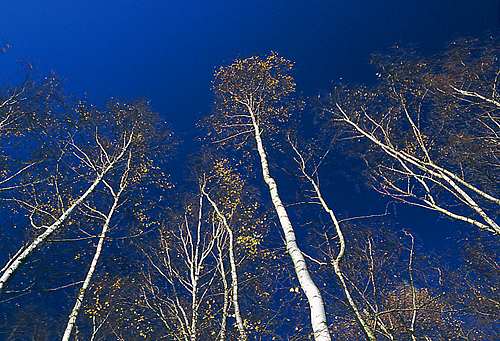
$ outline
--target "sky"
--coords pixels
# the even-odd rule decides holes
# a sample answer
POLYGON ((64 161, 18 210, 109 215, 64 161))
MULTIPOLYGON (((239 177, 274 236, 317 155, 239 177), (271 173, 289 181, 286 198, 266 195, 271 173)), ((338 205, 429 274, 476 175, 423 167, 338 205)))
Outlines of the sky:
POLYGON ((442 49, 451 39, 466 36, 481 36, 500 27, 500 6, 498 0, 420 0, 416 1, 320 0, 274 0, 234 1, 114 0, 98 1, 26 0, 10 2, 2 7, 0 15, 0 43, 11 45, 9 52, 0 57, 0 78, 15 62, 30 62, 40 76, 52 70, 64 80, 66 89, 73 94, 87 96, 90 101, 101 103, 111 97, 128 100, 139 97, 151 100, 152 105, 177 132, 191 131, 195 122, 211 110, 210 82, 215 68, 236 58, 276 51, 296 62, 296 76, 299 90, 308 96, 328 90, 332 83, 340 79, 354 83, 371 81, 373 72, 368 63, 371 53, 383 51, 394 44, 415 45, 426 55, 442 49))
MULTIPOLYGON (((92 102, 101 104, 111 97, 123 100, 146 98, 178 135, 185 138, 195 134, 195 123, 210 112, 212 104, 210 86, 213 73, 217 66, 229 63, 235 58, 267 53, 273 49, 297 63, 295 73, 299 91, 307 96, 328 90, 334 82, 364 83, 374 80, 374 71, 369 64, 370 54, 384 51, 395 44, 415 46, 423 54, 433 54, 443 49, 450 40, 462 37, 479 37, 500 29, 500 0, 421 0, 415 1, 375 0, 272 0, 237 1, 109 0, 104 1, 18 0, 3 6, 0 15, 0 44, 10 44, 9 52, 0 56, 0 79, 9 78, 13 70, 22 70, 21 63, 30 62, 39 76, 54 71, 61 77, 68 92, 77 96, 85 96, 92 102)), ((403 222, 413 222, 418 214, 421 233, 437 241, 433 227, 437 218, 420 212, 406 213, 403 208, 399 215, 403 222)), ((347 203, 358 201, 356 194, 347 203)), ((351 192, 346 186, 344 193, 351 192)))

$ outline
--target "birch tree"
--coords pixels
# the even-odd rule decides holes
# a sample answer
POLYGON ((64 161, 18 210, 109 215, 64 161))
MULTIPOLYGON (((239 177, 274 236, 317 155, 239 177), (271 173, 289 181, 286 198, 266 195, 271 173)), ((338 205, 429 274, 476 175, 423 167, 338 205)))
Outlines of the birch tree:
POLYGON ((91 208, 91 211, 102 218, 103 222, 102 228, 98 239, 98 243, 91 263, 82 285, 78 293, 75 304, 70 314, 62 340, 66 341, 70 339, 74 327, 87 290, 91 282, 93 276, 96 270, 97 264, 101 255, 111 221, 115 213, 119 206, 121 197, 128 184, 129 179, 128 178, 131 166, 132 152, 129 150, 125 168, 116 189, 107 180, 103 180, 103 183, 110 193, 113 199, 111 207, 107 213, 102 212, 99 210, 91 208))
MULTIPOLYGON (((229 259, 231 279, 231 303, 233 307, 236 324, 240 340, 248 340, 248 334, 244 325, 244 321, 239 299, 239 290, 240 286, 238 278, 238 268, 241 261, 237 259, 238 253, 236 248, 242 244, 237 245, 237 239, 240 235, 236 233, 235 228, 238 224, 245 224, 250 228, 259 222, 251 220, 256 209, 255 205, 245 202, 245 185, 243 180, 239 174, 230 166, 228 161, 224 159, 219 159, 213 162, 212 171, 210 175, 203 174, 208 186, 202 188, 202 192, 213 210, 215 220, 221 224, 227 235, 227 246, 229 259)), ((255 228, 253 235, 258 234, 255 228)), ((221 266, 224 264, 221 259, 221 266)))
MULTIPOLYGON (((420 255, 412 233, 406 230, 397 235, 377 224, 376 231, 360 225, 343 227, 350 240, 350 251, 346 256, 343 269, 344 276, 351 289, 351 293, 356 302, 363 317, 379 340, 403 340, 467 339, 462 331, 464 321, 474 319, 465 318, 460 307, 456 303, 452 288, 456 285, 447 273, 446 267, 436 261, 436 257, 420 255)), ((342 318, 343 314, 353 314, 349 311, 341 312, 346 309, 341 305, 334 305, 339 317, 338 323, 333 326, 334 334, 340 340, 360 339, 365 333, 356 320, 342 318)), ((334 259, 336 255, 332 253, 333 239, 329 239, 328 243, 323 244, 325 253, 334 259)))
MULTIPOLYGON (((38 247, 44 243, 52 234, 64 226, 64 223, 77 206, 81 204, 94 192, 96 188, 101 182, 105 174, 115 165, 117 161, 123 158, 130 143, 132 135, 125 135, 123 141, 117 152, 108 154, 106 150, 102 148, 102 161, 104 161, 99 168, 93 169, 96 173, 95 177, 85 191, 76 198, 77 199, 63 209, 57 216, 49 212, 38 208, 38 202, 32 203, 26 201, 16 200, 31 211, 30 216, 32 227, 38 230, 44 230, 35 239, 19 249, 14 256, 9 259, 7 263, 2 269, 2 273, 0 279, 0 290, 2 290, 7 282, 18 269, 22 263, 26 261, 38 247), (52 221, 49 224, 37 225, 33 218, 35 213, 40 213, 52 221), (111 155, 108 159, 103 155, 111 155)), ((89 166, 92 164, 89 161, 85 160, 88 156, 83 150, 81 155, 76 153, 81 160, 89 166)), ((96 142, 99 146, 99 138, 96 133, 96 142)), ((75 144, 76 150, 80 149, 75 144)))
POLYGON ((209 223, 206 216, 206 200, 202 194, 205 184, 201 182, 198 197, 195 201, 188 201, 181 215, 168 223, 173 225, 171 229, 162 229, 160 233, 159 248, 143 251, 148 262, 143 275, 144 286, 143 291, 143 297, 144 303, 163 325, 167 335, 175 340, 192 341, 198 340, 202 332, 206 334, 214 331, 213 327, 209 327, 215 318, 212 307, 214 303, 210 298, 218 273, 217 267, 220 266, 214 253, 221 229, 215 222, 209 223))
POLYGON ((332 114, 331 119, 346 129, 343 138, 366 143, 362 155, 369 167, 373 187, 379 192, 403 203, 427 209, 444 215, 453 220, 464 222, 482 230, 498 235, 500 231, 496 218, 496 212, 500 204, 498 193, 498 125, 498 94, 499 66, 495 47, 474 42, 460 42, 452 45, 447 53, 429 60, 402 53, 377 59, 379 83, 375 88, 338 88, 330 99, 330 104, 323 107, 323 111, 332 114))
MULTIPOLYGON (((216 244, 217 252, 217 257, 218 271, 219 271, 222 283, 223 297, 223 301, 221 311, 220 332, 219 330, 218 340, 222 341, 226 340, 228 332, 227 329, 227 322, 229 314, 230 296, 230 291, 228 282, 226 276, 225 264, 223 255, 225 247, 224 244, 224 240, 225 238, 221 235, 216 244)), ((233 287, 233 295, 234 293, 234 285, 233 287)))
MULTIPOLYGON (((27 76, 20 84, 11 87, 7 86, 1 88, 0 93, 0 198, 2 213, 4 217, 16 215, 17 205, 10 205, 19 192, 43 180, 43 176, 39 176, 41 165, 47 160, 43 152, 45 141, 43 136, 50 119, 50 111, 54 109, 53 98, 58 90, 57 80, 53 77, 47 77, 43 82, 37 83, 27 76)), ((0 257, 2 264, 10 258, 9 238, 14 226, 4 223, 4 227, 1 232, 4 245, 0 257)), ((0 293, 3 285, 0 281, 0 293)))
MULTIPOLYGON (((55 233, 67 228, 70 217, 76 213, 85 215, 90 208, 88 201, 97 190, 102 187, 106 176, 126 160, 131 146, 135 146, 134 158, 138 161, 139 171, 133 174, 139 174, 147 168, 147 160, 141 160, 139 156, 143 154, 147 144, 139 144, 145 138, 147 130, 151 133, 152 116, 154 116, 148 108, 141 103, 131 104, 110 103, 108 110, 100 110, 96 108, 82 105, 76 109, 78 119, 68 129, 52 133, 56 136, 64 136, 68 131, 73 133, 63 141, 56 141, 60 146, 52 163, 54 174, 49 174, 49 180, 25 190, 24 197, 9 200, 26 209, 31 226, 35 232, 34 238, 21 247, 8 261, 2 269, 0 280, 0 292, 7 282, 23 263, 55 233), (40 191, 44 193, 42 197, 40 191)), ((66 118, 71 122, 71 117, 66 118)))
POLYGON ((218 137, 215 142, 220 143, 232 142, 237 148, 241 147, 251 139, 258 153, 263 179, 267 186, 284 235, 286 248, 291 259, 300 285, 309 303, 311 323, 315 340, 330 340, 323 299, 319 290, 312 278, 303 255, 297 243, 296 234, 278 190, 278 185, 270 172, 268 156, 263 138, 265 133, 269 133, 278 128, 277 122, 286 120, 290 107, 287 100, 295 89, 295 84, 290 72, 293 63, 273 53, 264 58, 256 57, 235 60, 232 64, 219 68, 215 73, 213 86, 216 97, 216 108, 217 112, 212 119, 213 125, 218 137))
MULTIPOLYGON (((124 202, 133 202, 132 211, 137 210, 137 200, 142 199, 141 195, 147 188, 147 174, 151 172, 153 167, 152 156, 156 153, 151 149, 161 149, 162 146, 158 145, 157 136, 158 127, 155 120, 155 114, 151 112, 148 106, 139 102, 131 105, 112 104, 112 111, 117 113, 114 118, 116 120, 110 128, 114 128, 110 135, 119 135, 128 129, 135 129, 135 135, 128 148, 126 155, 102 180, 103 189, 107 191, 110 203, 109 210, 99 209, 99 202, 106 201, 104 197, 106 193, 100 194, 99 198, 95 200, 93 205, 89 202, 84 203, 80 209, 87 217, 94 218, 102 222, 102 227, 98 237, 97 245, 90 265, 77 296, 73 309, 69 315, 67 324, 62 340, 69 340, 75 325, 89 287, 97 267, 113 219, 119 214, 124 202), (133 197, 123 198, 127 193, 133 190, 133 197)), ((88 158, 87 162, 92 162, 94 169, 98 166, 92 159, 88 158)), ((159 164, 159 160, 155 160, 153 164, 159 164)))

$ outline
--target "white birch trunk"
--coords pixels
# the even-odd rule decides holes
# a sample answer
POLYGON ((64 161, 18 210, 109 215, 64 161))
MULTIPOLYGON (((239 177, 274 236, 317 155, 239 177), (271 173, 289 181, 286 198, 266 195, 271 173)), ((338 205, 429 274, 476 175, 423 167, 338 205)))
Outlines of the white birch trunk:
POLYGON ((345 280, 345 278, 340 266, 340 261, 336 259, 333 262, 334 270, 338 278, 347 300, 351 309, 355 313, 356 319, 360 325, 367 340, 372 341, 376 341, 376 336, 371 328, 362 316, 352 296, 345 280))
MULTIPOLYGON (((38 246, 46 240, 56 231, 60 228, 63 223, 69 216, 75 208, 81 204, 89 195, 93 193, 96 187, 100 184, 104 177, 124 155, 132 141, 133 134, 129 135, 128 139, 124 138, 124 142, 120 152, 116 157, 110 160, 106 151, 101 147, 101 149, 109 163, 98 174, 92 183, 84 193, 64 211, 54 223, 46 228, 44 232, 38 236, 27 246, 22 248, 16 253, 16 257, 8 261, 8 264, 2 269, 4 269, 0 277, 0 294, 1 294, 7 282, 26 259, 36 250, 38 246)), ((91 165, 90 160, 86 154, 85 156, 89 161, 88 165, 91 165)), ((96 133, 96 142, 100 145, 96 133)), ((92 165, 91 167, 95 169, 92 165)))
POLYGON ((306 170, 306 162, 296 146, 290 141, 291 146, 298 157, 298 161, 301 171, 304 176, 310 183, 314 190, 316 197, 324 211, 329 215, 331 221, 335 228, 339 243, 339 250, 337 255, 332 261, 333 268, 343 290, 349 305, 366 337, 370 341, 376 341, 375 333, 366 321, 361 314, 357 305, 352 296, 348 286, 347 285, 344 274, 341 267, 341 261, 345 254, 346 244, 344 235, 339 222, 334 212, 325 200, 321 192, 320 186, 306 170))
POLYGON ((238 287, 238 283, 237 268, 234 251, 234 238, 232 230, 228 228, 229 244, 229 254, 231 273, 231 281, 232 297, 235 316, 236 322, 240 336, 240 340, 245 341, 248 339, 245 329, 240 309, 238 294, 239 290, 238 287))
POLYGON ((0 278, 0 295, 7 282, 25 260, 35 251, 37 247, 53 234, 63 223, 77 206, 85 200, 95 189, 101 181, 104 175, 105 174, 100 174, 89 187, 69 208, 65 210, 53 224, 47 227, 45 231, 34 239, 27 247, 23 247, 16 255, 15 259, 12 259, 6 267, 0 278))
MULTIPOLYGON (((200 195, 198 213, 198 221, 196 229, 196 240, 194 248, 191 248, 191 257, 188 257, 190 266, 191 296, 191 312, 190 335, 190 341, 197 341, 198 331, 198 309, 199 305, 198 300, 198 285, 200 277, 200 272, 202 268, 204 259, 203 255, 205 250, 202 249, 202 253, 200 256, 201 230, 202 226, 203 204, 203 195, 200 195)), ((189 227, 186 222, 186 228, 189 232, 189 227)), ((192 246, 192 238, 190 243, 192 246)))
POLYGON ((222 246, 218 244, 217 246, 218 250, 218 256, 219 270, 221 275, 221 279, 223 284, 223 302, 221 322, 221 326, 219 334, 219 341, 226 341, 227 329, 227 320, 229 305, 229 293, 228 284, 226 278, 226 272, 224 264, 223 254, 223 250, 222 246))
POLYGON ((411 244, 409 258, 408 269, 412 299, 412 316, 411 321, 410 330, 412 341, 417 341, 417 338, 415 334, 415 329, 417 314, 417 302, 416 291, 413 274, 413 268, 414 246, 414 238, 412 234, 406 231, 403 232, 411 238, 411 244))
POLYGON ((303 255, 297 244, 294 230, 285 208, 279 195, 277 185, 274 179, 270 174, 269 167, 266 154, 261 137, 261 132, 254 113, 251 107, 248 107, 254 130, 254 136, 260 158, 263 176, 264 180, 268 187, 270 195, 281 225, 284 235, 286 244, 286 248, 292 260, 299 283, 307 298, 309 304, 310 310, 311 323, 315 341, 330 341, 331 337, 328 328, 323 299, 319 290, 311 277, 303 255))
POLYGON ((106 235, 109 228, 110 222, 113 215, 117 208, 121 191, 115 196, 115 198, 111 208, 109 212, 103 225, 96 250, 90 266, 84 281, 80 289, 76 300, 73 308, 69 316, 66 328, 63 336, 61 341, 69 341, 73 329, 76 323, 77 318, 87 290, 89 286, 97 265, 99 259, 102 252, 103 247, 106 235))
POLYGON ((355 302, 347 285, 344 274, 341 268, 341 261, 345 253, 345 247, 346 245, 344 236, 339 223, 333 211, 322 197, 320 190, 317 184, 309 178, 312 183, 318 198, 323 208, 329 215, 335 227, 337 235, 339 239, 340 248, 339 252, 333 262, 334 271, 340 283, 350 307, 353 312, 367 339, 371 341, 376 341, 375 333, 366 321, 360 312, 355 302))
POLYGON ((197 328, 198 316, 198 303, 197 298, 198 286, 197 288, 198 280, 198 276, 195 275, 192 279, 192 299, 191 310, 192 308, 191 316, 190 337, 190 341, 196 341, 198 332, 197 328))
POLYGON ((203 189, 203 194, 205 195, 212 206, 216 212, 217 215, 222 222, 228 234, 229 240, 229 254, 231 274, 231 282, 232 296, 235 318, 238 330, 240 336, 240 340, 244 341, 248 339, 243 322, 242 318, 239 304, 238 291, 238 281, 237 268, 234 249, 234 235, 232 230, 228 223, 226 218, 223 214, 219 209, 217 205, 203 189))

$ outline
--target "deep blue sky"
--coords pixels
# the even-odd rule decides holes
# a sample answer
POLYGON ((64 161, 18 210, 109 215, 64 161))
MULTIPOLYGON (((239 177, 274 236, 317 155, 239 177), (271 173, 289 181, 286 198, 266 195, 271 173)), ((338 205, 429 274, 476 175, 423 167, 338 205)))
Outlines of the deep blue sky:
POLYGON ((430 53, 445 46, 446 42, 456 37, 481 35, 499 27, 499 6, 497 0, 421 0, 417 1, 373 0, 310 0, 306 1, 276 0, 241 1, 101 0, 70 1, 66 0, 18 0, 3 4, 0 16, 0 42, 9 42, 13 47, 0 60, 0 70, 4 75, 6 63, 18 60, 33 62, 39 75, 51 70, 56 72, 64 79, 69 90, 77 94, 87 93, 90 100, 101 102, 111 96, 127 99, 141 97, 151 99, 153 106, 178 132, 191 129, 195 121, 210 110, 210 83, 213 70, 218 65, 230 62, 233 58, 265 53, 272 49, 297 62, 296 74, 300 89, 307 94, 314 94, 342 76, 345 80, 359 82, 370 79, 371 73, 367 63, 370 53, 383 50, 395 43, 416 44, 425 53, 430 53))

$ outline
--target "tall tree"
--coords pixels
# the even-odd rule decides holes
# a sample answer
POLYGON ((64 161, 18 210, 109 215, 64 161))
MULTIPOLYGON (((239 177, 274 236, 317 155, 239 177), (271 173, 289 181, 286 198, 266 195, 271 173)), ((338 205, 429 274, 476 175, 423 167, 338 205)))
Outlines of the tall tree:
POLYGON ((256 205, 248 202, 249 197, 245 195, 246 188, 245 183, 241 176, 230 166, 228 160, 224 159, 217 159, 212 162, 212 171, 204 176, 207 182, 207 186, 202 188, 202 192, 211 206, 214 212, 214 218, 221 223, 228 237, 227 246, 229 259, 231 279, 231 292, 232 304, 237 327, 239 334, 239 339, 244 340, 248 339, 240 304, 239 295, 240 286, 238 276, 238 269, 240 262, 237 257, 238 255, 236 248, 242 245, 237 245, 237 238, 244 236, 235 231, 235 226, 245 224, 249 227, 256 224, 255 217, 252 216, 256 208, 256 205))
POLYGON ((293 78, 290 74, 293 64, 279 55, 273 53, 264 58, 256 57, 235 60, 232 64, 219 68, 215 73, 213 86, 216 97, 216 113, 212 118, 214 129, 219 136, 217 143, 234 142, 238 148, 246 143, 252 137, 259 157, 263 178, 267 186, 284 235, 287 252, 292 260, 298 281, 308 300, 310 311, 311 324, 315 339, 319 341, 331 340, 325 312, 325 306, 319 289, 313 280, 307 266, 306 261, 297 243, 297 238, 287 211, 280 196, 277 183, 270 173, 268 157, 264 143, 263 138, 265 132, 271 132, 278 127, 277 122, 286 120, 291 107, 287 101, 295 89, 295 83, 293 78))
MULTIPOLYGON (((31 221, 32 227, 38 230, 42 229, 44 231, 18 250, 15 255, 8 260, 7 264, 3 267, 0 279, 0 293, 7 282, 18 269, 33 253, 41 245, 55 232, 65 226, 64 223, 74 210, 80 205, 92 194, 108 172, 115 166, 117 162, 123 159, 132 140, 133 133, 125 132, 120 142, 115 150, 107 150, 100 142, 99 134, 96 131, 95 138, 96 147, 99 148, 98 157, 99 162, 98 167, 94 167, 94 163, 90 160, 95 157, 82 149, 73 141, 68 144, 74 150, 73 152, 77 159, 91 170, 95 172, 94 176, 89 185, 85 188, 83 193, 79 194, 76 198, 65 204, 62 196, 57 195, 61 207, 51 207, 50 211, 42 208, 36 198, 30 202, 26 200, 16 200, 24 207, 29 210, 29 216, 31 221), (41 225, 36 224, 34 217, 40 215, 41 225)), ((56 191, 59 191, 58 185, 55 185, 56 191)))
POLYGON ((119 181, 118 188, 114 188, 108 181, 104 180, 102 181, 109 191, 113 199, 111 207, 107 213, 102 212, 97 209, 91 208, 92 212, 103 219, 103 223, 95 253, 82 285, 78 293, 75 304, 69 316, 68 322, 63 336, 62 340, 67 341, 70 339, 72 331, 76 323, 77 318, 84 300, 87 289, 88 289, 100 258, 110 225, 115 213, 119 206, 121 197, 123 192, 127 187, 129 180, 130 167, 131 167, 132 152, 129 151, 125 167, 119 181))
MULTIPOLYGON (((96 270, 105 242, 108 238, 108 232, 112 227, 112 223, 124 208, 130 210, 129 214, 139 214, 141 206, 138 202, 148 190, 148 174, 153 173, 155 167, 158 167, 165 156, 157 157, 157 149, 167 152, 163 147, 160 129, 166 129, 158 126, 156 113, 152 112, 147 103, 141 102, 126 104, 110 102, 108 111, 94 110, 91 114, 94 121, 100 121, 109 114, 112 118, 108 127, 107 138, 104 143, 113 143, 112 141, 120 138, 124 130, 136 131, 124 158, 111 169, 102 180, 103 190, 92 202, 85 202, 79 211, 85 212, 86 217, 91 218, 88 224, 92 224, 95 219, 103 224, 98 237, 98 242, 90 265, 77 296, 73 309, 69 315, 67 324, 62 340, 69 340, 82 306, 83 302, 96 270), (98 208, 101 202, 107 203, 107 209, 98 208), (132 207, 123 207, 126 201, 133 202, 132 207)), ((92 163, 94 169, 99 165, 88 157, 87 162, 92 163)), ((104 155, 108 160, 110 155, 104 155)))

